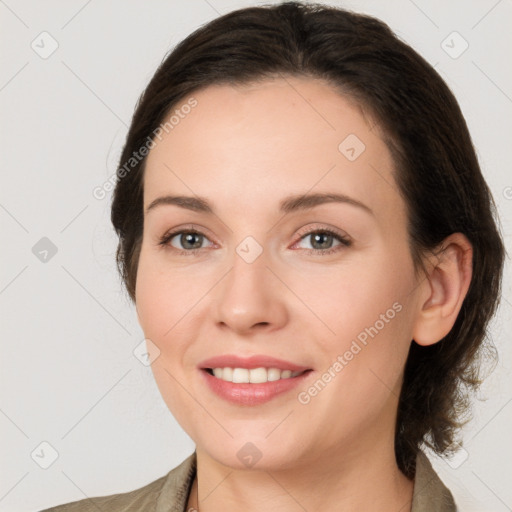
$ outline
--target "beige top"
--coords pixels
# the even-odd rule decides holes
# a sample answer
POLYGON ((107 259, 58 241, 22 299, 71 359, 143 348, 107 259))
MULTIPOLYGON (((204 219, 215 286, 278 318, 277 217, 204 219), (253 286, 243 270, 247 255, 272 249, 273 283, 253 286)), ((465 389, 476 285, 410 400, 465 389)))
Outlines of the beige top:
MULTIPOLYGON (((191 487, 196 473, 196 451, 178 466, 162 477, 138 489, 125 493, 85 499, 47 509, 40 512, 158 512, 185 512, 191 487)), ((411 512, 458 512, 452 494, 444 485, 433 469, 429 460, 424 453, 419 451, 416 462, 416 471, 411 512)))

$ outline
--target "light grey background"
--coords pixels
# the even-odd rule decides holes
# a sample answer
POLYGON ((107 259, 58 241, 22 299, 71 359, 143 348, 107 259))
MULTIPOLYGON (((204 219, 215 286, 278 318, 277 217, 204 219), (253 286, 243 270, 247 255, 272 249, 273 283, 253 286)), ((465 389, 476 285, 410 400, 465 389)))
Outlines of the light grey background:
MULTIPOLYGON (((144 337, 118 277, 114 261, 116 241, 110 222, 110 196, 98 201, 91 193, 114 173, 136 100, 169 49, 203 23, 236 8, 259 4, 251 1, 202 0, 184 1, 47 1, 0 0, 0 32, 2 40, 2 64, 0 69, 1 143, 0 221, 2 228, 2 263, 0 267, 0 304, 2 311, 0 405, 1 460, 0 511, 30 511, 84 498, 133 490, 167 473, 193 451, 194 445, 168 412, 149 370, 132 353, 144 337), (44 263, 31 251, 34 245, 45 236, 58 248, 44 263), (48 442, 59 456, 47 470, 38 465, 51 462, 52 449, 40 443, 48 442), (59 44, 55 52, 44 59, 39 54, 51 50, 52 38, 59 44)), ((509 252, 511 243, 512 195, 512 73, 508 58, 511 48, 512 4, 510 0, 454 1, 396 0, 387 2, 354 0, 324 3, 343 6, 380 17, 437 68, 457 96, 468 123, 485 174, 497 203, 509 252), (466 44, 470 47, 455 59, 466 44)), ((475 418, 464 431, 465 451, 450 463, 431 457, 436 470, 454 494, 461 511, 512 511, 510 426, 512 422, 511 311, 510 263, 507 259, 503 302, 491 332, 501 360, 478 394, 488 400, 475 402, 475 418)))

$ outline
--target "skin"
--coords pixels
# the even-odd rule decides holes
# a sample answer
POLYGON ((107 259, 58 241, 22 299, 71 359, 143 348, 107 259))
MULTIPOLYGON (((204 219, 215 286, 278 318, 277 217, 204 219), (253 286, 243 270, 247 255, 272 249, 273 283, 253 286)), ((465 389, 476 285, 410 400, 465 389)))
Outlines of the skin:
POLYGON ((170 411, 196 444, 198 470, 188 505, 203 511, 319 510, 384 511, 410 510, 414 484, 399 471, 394 454, 394 428, 404 366, 412 338, 422 346, 438 342, 453 326, 471 279, 471 246, 461 233, 445 239, 443 255, 427 259, 428 275, 416 277, 408 244, 406 208, 393 179, 393 161, 376 125, 363 115, 360 109, 321 80, 292 77, 239 86, 211 86, 193 94, 199 104, 159 141, 148 155, 144 184, 144 210, 157 198, 168 194, 205 197, 216 214, 198 213, 173 204, 156 206, 146 213, 136 286, 136 307, 143 332, 161 351, 152 368, 158 387, 170 411), (204 358, 232 353, 244 356, 265 354, 313 368, 304 385, 259 406, 233 405, 216 396, 203 382, 197 366, 204 358), (299 402, 296 395, 310 386, 348 349, 359 334, 372 325, 397 302, 402 308, 307 405, 299 402), (365 204, 373 213, 347 203, 327 203, 282 215, 278 202, 292 194, 339 192, 365 204), (196 239, 203 247, 193 254, 179 254, 187 248, 178 234, 164 247, 159 239, 173 228, 190 229, 190 224, 206 236, 196 239), (337 147, 350 134, 356 134, 367 148, 352 162, 337 147), (250 264, 237 254, 236 247, 248 236, 252 236, 264 251, 250 264), (307 230, 332 229, 351 239, 351 246, 344 246, 335 238, 319 246, 307 230), (254 443, 263 457, 250 469, 236 455, 247 442, 254 443), (336 249, 330 254, 322 254, 322 248, 336 249))

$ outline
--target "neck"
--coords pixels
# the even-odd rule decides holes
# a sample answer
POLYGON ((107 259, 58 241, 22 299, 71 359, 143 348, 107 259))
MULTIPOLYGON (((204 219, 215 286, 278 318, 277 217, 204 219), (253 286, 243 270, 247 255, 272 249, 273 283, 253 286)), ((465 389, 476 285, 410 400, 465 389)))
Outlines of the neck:
POLYGON ((302 510, 321 510, 325 512, 344 510, 359 512, 374 510, 381 512, 410 512, 413 490, 413 481, 406 478, 397 466, 392 443, 390 448, 380 444, 380 448, 372 443, 362 450, 339 453, 332 450, 312 460, 297 461, 291 468, 275 470, 235 470, 215 461, 204 451, 197 449, 197 475, 192 487, 187 510, 232 512, 242 510, 249 512, 271 509, 285 512, 302 510))

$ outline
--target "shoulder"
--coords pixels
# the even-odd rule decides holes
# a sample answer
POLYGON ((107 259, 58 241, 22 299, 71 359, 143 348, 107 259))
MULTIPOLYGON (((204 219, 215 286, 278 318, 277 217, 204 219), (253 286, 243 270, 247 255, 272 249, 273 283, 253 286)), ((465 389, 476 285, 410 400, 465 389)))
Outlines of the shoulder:
POLYGON ((167 512, 182 512, 185 508, 189 493, 189 489, 194 477, 196 468, 196 456, 195 452, 179 465, 163 476, 144 486, 129 492, 104 496, 87 498, 69 503, 63 504, 39 511, 41 512, 94 512, 100 511, 118 512, 125 511, 136 512, 140 511, 167 512))
POLYGON ((411 512, 457 512, 457 508, 452 494, 442 481, 434 470, 429 459, 424 452, 420 450, 417 455, 416 462, 416 471, 414 483, 413 499, 411 512))

